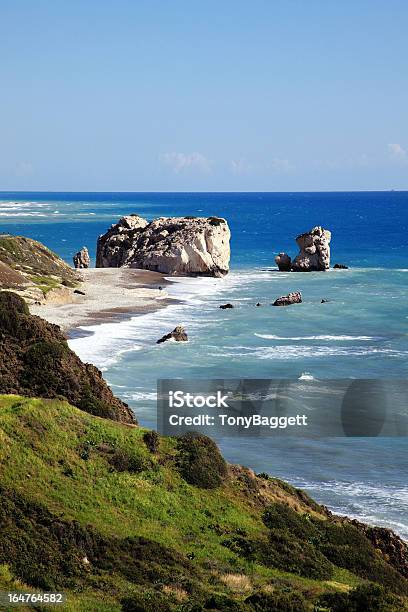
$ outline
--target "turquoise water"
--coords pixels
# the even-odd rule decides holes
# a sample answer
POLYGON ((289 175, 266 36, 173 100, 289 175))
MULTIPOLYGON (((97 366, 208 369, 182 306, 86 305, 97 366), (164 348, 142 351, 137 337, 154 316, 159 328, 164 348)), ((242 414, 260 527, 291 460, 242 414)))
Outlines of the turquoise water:
MULTIPOLYGON (((348 378, 406 378, 408 369, 407 302, 408 263, 407 258, 408 194, 403 192, 373 193, 283 194, 1 194, 0 208, 1 230, 36 237, 68 260, 85 243, 93 256, 97 236, 123 214, 135 212, 149 218, 162 215, 221 215, 227 217, 233 234, 231 272, 225 279, 174 279, 168 290, 178 300, 164 310, 115 324, 105 324, 91 329, 93 336, 71 339, 71 345, 82 358, 99 365, 116 392, 133 406, 141 423, 155 427, 155 391, 157 378, 281 377, 348 378), (306 274, 275 272, 273 255, 281 249, 296 254, 295 235, 319 223, 333 231, 332 260, 351 265, 351 270, 306 274), (186 325, 190 343, 156 345, 155 340, 179 323, 186 325), (278 296, 294 290, 302 290, 304 303, 290 308, 272 308, 268 305, 278 296), (217 306, 229 300, 236 309, 222 312, 217 306)), ((407 441, 403 439, 292 440, 230 438, 218 440, 227 458, 261 471, 268 471, 307 489, 314 497, 336 511, 393 528, 408 539, 407 441)))

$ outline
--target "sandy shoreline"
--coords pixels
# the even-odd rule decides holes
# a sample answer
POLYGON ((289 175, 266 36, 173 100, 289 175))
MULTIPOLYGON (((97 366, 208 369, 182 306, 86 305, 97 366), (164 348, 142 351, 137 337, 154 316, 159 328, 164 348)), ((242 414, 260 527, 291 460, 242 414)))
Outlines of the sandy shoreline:
POLYGON ((118 321, 136 314, 141 314, 165 307, 170 302, 165 288, 168 283, 162 274, 145 270, 122 268, 90 268, 77 271, 84 281, 75 289, 86 294, 82 295, 72 290, 64 299, 62 304, 54 301, 43 304, 30 306, 30 312, 43 318, 59 326, 70 338, 83 333, 76 328, 108 322, 118 321))

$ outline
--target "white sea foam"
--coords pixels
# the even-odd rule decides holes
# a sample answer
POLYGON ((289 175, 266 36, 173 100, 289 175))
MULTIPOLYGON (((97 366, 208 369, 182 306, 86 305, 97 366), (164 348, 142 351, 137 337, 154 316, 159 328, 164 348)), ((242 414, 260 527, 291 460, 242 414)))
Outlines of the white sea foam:
POLYGON ((406 508, 408 504, 408 487, 391 485, 380 486, 370 483, 359 481, 350 482, 334 480, 318 482, 299 479, 293 479, 293 485, 308 490, 312 495, 320 499, 324 498, 333 512, 338 515, 346 515, 372 525, 382 526, 393 529, 404 539, 408 541, 408 521, 403 522, 396 517, 391 516, 387 509, 394 511, 398 508, 406 508), (327 501, 328 494, 331 502, 327 501))
POLYGON ((142 392, 144 391, 139 392, 135 392, 122 394, 122 397, 126 400, 137 401, 141 401, 145 400, 150 401, 156 401, 157 399, 157 393, 155 392, 142 392))
POLYGON ((378 354, 386 355, 389 357, 398 357, 407 358, 408 352, 371 346, 367 347, 345 347, 323 346, 295 345, 278 345, 270 347, 258 347, 236 346, 226 347, 213 353, 208 353, 214 357, 232 358, 237 357, 251 357, 261 360, 267 360, 271 359, 284 361, 289 360, 308 358, 323 358, 345 356, 366 356, 378 354))
POLYGON ((47 217, 47 215, 42 213, 36 212, 14 212, 12 213, 8 212, 0 211, 0 216, 5 217, 47 217))
POLYGON ((299 378, 297 379, 300 380, 314 380, 314 376, 307 372, 303 372, 299 378))
POLYGON ((15 217, 47 217, 47 208, 50 213, 55 204, 49 203, 30 201, 15 201, 1 202, 0 200, 0 216, 12 218, 15 217))
POLYGON ((254 333, 255 336, 265 339, 276 340, 301 341, 307 340, 330 341, 368 341, 381 340, 382 337, 369 336, 339 335, 326 335, 292 336, 284 336, 265 334, 254 333))
POLYGON ((154 351, 156 340, 179 324, 187 325, 189 334, 193 338, 196 330, 201 329, 213 321, 201 316, 197 318, 197 306, 205 308, 209 298, 214 297, 226 288, 230 289, 232 283, 241 281, 232 278, 232 282, 225 283, 225 279, 203 278, 169 278, 172 284, 168 286, 169 297, 184 301, 180 303, 175 302, 163 309, 142 315, 135 316, 127 320, 115 323, 104 323, 80 328, 93 334, 71 339, 68 344, 84 361, 88 361, 104 369, 116 363, 125 353, 146 348, 154 351))

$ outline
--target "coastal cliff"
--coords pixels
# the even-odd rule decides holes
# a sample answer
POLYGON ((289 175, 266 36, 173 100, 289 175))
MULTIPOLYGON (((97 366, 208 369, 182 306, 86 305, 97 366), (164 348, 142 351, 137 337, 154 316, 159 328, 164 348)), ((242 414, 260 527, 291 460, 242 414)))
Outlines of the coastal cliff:
POLYGON ((205 218, 189 217, 160 218, 149 222, 135 214, 122 218, 97 240, 96 267, 129 267, 145 269, 171 275, 192 276, 222 276, 228 273, 230 256, 230 230, 225 219, 214 217, 205 218))
POLYGON ((46 297, 50 298, 54 294, 69 292, 69 288, 75 287, 80 281, 75 271, 58 256, 38 241, 26 237, 3 234, 0 238, 0 290, 11 290, 19 294, 28 302, 44 301, 46 297))
POLYGON ((128 423, 136 423, 133 414, 126 404, 114 396, 97 368, 91 364, 84 364, 74 352, 69 349, 66 340, 59 327, 29 313, 27 305, 21 297, 11 292, 3 291, 0 295, 0 393, 15 394, 47 398, 64 397, 74 405, 94 415, 128 423))

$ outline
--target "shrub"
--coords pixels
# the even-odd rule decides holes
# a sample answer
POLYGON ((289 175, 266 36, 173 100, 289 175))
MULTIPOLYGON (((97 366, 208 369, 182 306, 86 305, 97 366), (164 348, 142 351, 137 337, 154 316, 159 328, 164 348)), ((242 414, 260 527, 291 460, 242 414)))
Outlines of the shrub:
POLYGON ((22 376, 22 385, 29 388, 37 395, 47 397, 51 390, 58 388, 61 384, 61 376, 58 371, 60 362, 67 351, 67 347, 59 341, 42 341, 31 345, 24 356, 24 370, 22 376))
POLYGON ((407 582, 398 571, 377 554, 371 543, 363 533, 347 521, 341 522, 335 519, 322 520, 306 514, 299 514, 285 504, 276 503, 267 508, 263 516, 264 523, 271 529, 269 548, 265 553, 265 561, 287 571, 292 571, 305 576, 324 579, 324 575, 329 573, 331 563, 337 566, 351 571, 362 578, 383 584, 398 594, 406 594, 408 590, 407 582))
POLYGON ((109 459, 109 463, 114 470, 118 472, 126 472, 137 473, 143 471, 146 466, 144 459, 140 456, 135 454, 131 454, 121 449, 116 449, 109 459))
POLYGON ((222 542, 223 547, 224 546, 233 552, 243 557, 248 560, 255 560, 258 555, 260 547, 258 543, 254 542, 243 536, 238 535, 222 542))
POLYGON ((272 529, 270 533, 268 544, 264 549, 263 560, 265 564, 279 569, 306 577, 318 580, 326 580, 331 578, 333 574, 333 566, 321 552, 312 545, 294 536, 286 530, 272 529))
POLYGON ((2 291, 0 294, 0 312, 2 313, 6 311, 13 313, 25 314, 29 315, 29 310, 27 305, 23 298, 12 292, 2 291))
POLYGON ((355 526, 345 522, 341 523, 336 520, 321 521, 320 529, 322 538, 318 548, 333 564, 347 569, 364 578, 381 584, 388 587, 394 592, 407 595, 408 591, 407 582, 398 571, 378 555, 371 543, 355 526))
POLYGON ((225 223, 224 219, 216 217, 209 217, 208 220, 209 220, 209 224, 213 226, 220 226, 220 225, 225 223))
POLYGON ((114 409, 109 404, 98 397, 96 393, 94 393, 90 385, 86 383, 81 387, 81 394, 78 402, 77 403, 78 408, 90 414, 96 415, 104 418, 113 419, 114 409))
POLYGON ((286 592, 280 591, 282 592, 264 593, 257 593, 252 595, 245 599, 245 604, 248 604, 250 610, 256 612, 307 612, 308 608, 302 595, 293 591, 286 592))
POLYGON ((265 472, 262 472, 257 474, 257 477, 266 480, 271 480, 271 478, 269 474, 265 472))
POLYGON ((221 485, 227 473, 227 465, 214 441, 205 436, 194 433, 188 433, 178 438, 178 446, 179 452, 178 463, 178 467, 182 476, 188 483, 204 489, 210 489, 215 488, 221 485))
POLYGON ((301 539, 311 542, 319 539, 319 530, 308 514, 301 514, 295 511, 285 503, 275 503, 266 509, 262 517, 265 525, 271 529, 280 529, 287 530, 292 534, 301 539))
POLYGON ((94 535, 90 529, 81 526, 74 521, 66 521, 52 514, 44 507, 31 501, 26 500, 15 493, 0 487, 1 500, 0 511, 1 536, 0 541, 0 563, 7 562, 15 575, 29 585, 45 590, 54 590, 61 586, 68 587, 74 580, 80 580, 83 570, 79 560, 86 554, 86 550, 91 547, 94 535))
POLYGON ((146 592, 139 594, 132 595, 121 600, 121 608, 123 612, 171 612, 172 608, 166 598, 160 593, 155 591, 153 592, 146 592))
POLYGON ((397 612, 405 609, 400 599, 395 596, 379 585, 369 583, 358 586, 349 593, 329 593, 322 596, 318 601, 319 605, 333 612, 397 612))
POLYGON ((3 331, 19 337, 21 333, 21 315, 28 315, 29 313, 28 307, 24 300, 13 292, 1 291, 0 294, 0 331, 3 331))
POLYGON ((145 432, 143 436, 143 440, 147 447, 151 453, 157 453, 159 449, 160 443, 160 438, 157 432, 153 430, 151 431, 145 432))
POLYGON ((247 610, 246 606, 239 602, 225 595, 218 594, 214 594, 208 599, 206 601, 202 609, 206 611, 211 610, 222 612, 242 612, 247 610))

